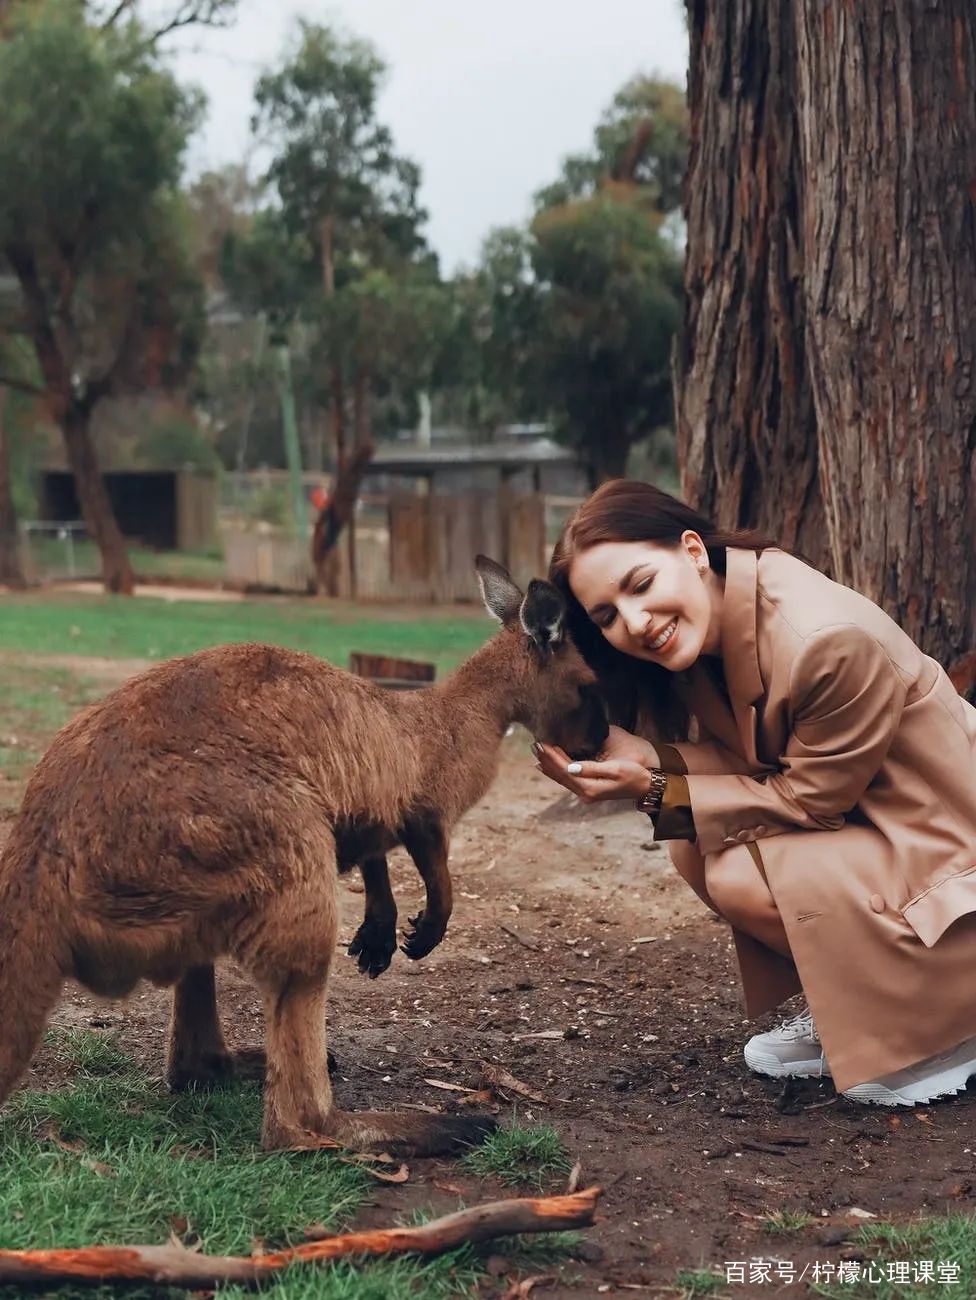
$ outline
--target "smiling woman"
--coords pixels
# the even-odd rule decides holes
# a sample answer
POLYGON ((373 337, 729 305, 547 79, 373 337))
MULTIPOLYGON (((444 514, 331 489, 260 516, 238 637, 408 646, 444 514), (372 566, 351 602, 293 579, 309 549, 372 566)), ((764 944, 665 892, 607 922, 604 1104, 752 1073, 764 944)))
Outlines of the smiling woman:
POLYGON ((671 841, 674 865, 700 897, 732 925, 748 1013, 759 1015, 802 989, 811 1011, 747 1042, 745 1062, 757 1072, 783 1077, 829 1074, 851 1100, 908 1106, 962 1090, 976 1071, 976 1014, 967 979, 976 931, 976 711, 957 696, 944 672, 877 606, 754 533, 727 534, 678 500, 644 483, 616 479, 596 491, 569 521, 554 551, 550 576, 568 597, 570 629, 607 693, 615 723, 599 760, 575 763, 554 746, 535 746, 541 771, 586 800, 633 798, 654 823, 656 838, 671 841))

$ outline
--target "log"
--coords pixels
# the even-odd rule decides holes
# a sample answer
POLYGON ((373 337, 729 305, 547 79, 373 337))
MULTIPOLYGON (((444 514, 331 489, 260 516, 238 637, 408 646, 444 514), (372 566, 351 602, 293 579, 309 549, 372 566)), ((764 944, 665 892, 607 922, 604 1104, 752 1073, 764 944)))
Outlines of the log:
POLYGON ((229 1282, 254 1286, 294 1264, 324 1262, 352 1256, 385 1257, 407 1254, 435 1255, 467 1243, 475 1244, 510 1235, 592 1227, 601 1187, 594 1187, 572 1195, 513 1199, 491 1202, 436 1219, 420 1226, 345 1233, 284 1250, 252 1256, 209 1256, 177 1246, 106 1246, 43 1250, 0 1250, 0 1285, 15 1283, 32 1285, 68 1282, 87 1284, 158 1284, 205 1290, 229 1282))
POLYGON ((355 674, 392 689, 418 689, 430 684, 435 680, 436 666, 432 663, 384 655, 351 652, 349 659, 349 670, 355 674))

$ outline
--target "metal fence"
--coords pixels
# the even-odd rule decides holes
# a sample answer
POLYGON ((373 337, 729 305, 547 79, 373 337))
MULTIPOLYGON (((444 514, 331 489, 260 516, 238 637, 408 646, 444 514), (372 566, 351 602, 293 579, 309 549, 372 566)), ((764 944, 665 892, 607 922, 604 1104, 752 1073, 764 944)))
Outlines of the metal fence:
POLYGON ((83 520, 54 521, 22 520, 19 524, 21 551, 25 576, 29 582, 98 577, 101 569, 97 548, 88 535, 83 520))

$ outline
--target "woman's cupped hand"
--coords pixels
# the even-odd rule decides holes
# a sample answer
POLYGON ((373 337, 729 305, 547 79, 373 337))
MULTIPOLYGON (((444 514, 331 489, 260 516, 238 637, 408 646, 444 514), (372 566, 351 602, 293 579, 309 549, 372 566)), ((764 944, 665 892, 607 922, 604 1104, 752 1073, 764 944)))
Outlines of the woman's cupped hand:
POLYGON ((539 770, 585 802, 594 802, 616 799, 637 799, 649 790, 649 770, 659 765, 658 753, 650 742, 613 725, 598 759, 576 762, 560 747, 537 742, 532 746, 539 770))

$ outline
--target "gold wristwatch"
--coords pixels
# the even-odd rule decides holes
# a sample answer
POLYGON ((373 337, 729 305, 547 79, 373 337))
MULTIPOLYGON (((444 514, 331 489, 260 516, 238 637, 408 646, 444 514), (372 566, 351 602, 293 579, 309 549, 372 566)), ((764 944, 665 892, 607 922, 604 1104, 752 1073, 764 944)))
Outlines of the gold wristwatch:
POLYGON ((649 775, 651 784, 650 789, 636 800, 636 808, 651 817, 656 817, 661 810, 663 798, 667 785, 667 774, 659 769, 650 769, 649 775))

